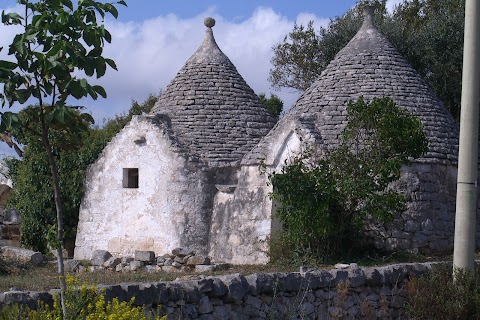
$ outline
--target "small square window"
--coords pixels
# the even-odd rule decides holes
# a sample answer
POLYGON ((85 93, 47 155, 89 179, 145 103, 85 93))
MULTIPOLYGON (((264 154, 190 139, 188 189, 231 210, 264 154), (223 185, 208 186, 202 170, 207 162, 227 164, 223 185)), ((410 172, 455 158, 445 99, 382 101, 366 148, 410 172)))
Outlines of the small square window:
POLYGON ((123 188, 139 188, 139 169, 137 168, 124 168, 123 171, 123 188))

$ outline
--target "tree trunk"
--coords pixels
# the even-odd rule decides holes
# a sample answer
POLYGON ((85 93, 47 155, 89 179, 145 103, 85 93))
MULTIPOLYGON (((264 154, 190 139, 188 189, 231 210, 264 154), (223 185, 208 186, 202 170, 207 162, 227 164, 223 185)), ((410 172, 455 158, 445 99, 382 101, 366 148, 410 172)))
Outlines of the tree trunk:
POLYGON ((63 215, 60 194, 58 171, 55 159, 53 155, 48 135, 48 130, 45 124, 44 117, 41 118, 42 134, 42 143, 47 154, 49 164, 52 176, 54 191, 54 197, 57 219, 57 255, 58 269, 61 291, 61 303, 63 316, 63 320, 67 318, 67 314, 64 296, 67 288, 65 274, 63 256, 63 215))

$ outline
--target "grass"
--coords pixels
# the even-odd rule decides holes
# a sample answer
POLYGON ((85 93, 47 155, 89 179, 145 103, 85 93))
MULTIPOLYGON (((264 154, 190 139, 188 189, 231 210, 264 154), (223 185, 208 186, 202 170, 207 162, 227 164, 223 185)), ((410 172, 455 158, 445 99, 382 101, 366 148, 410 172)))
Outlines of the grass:
MULTIPOLYGON (((25 291, 46 291, 60 287, 59 286, 56 261, 47 261, 40 266, 34 267, 26 265, 14 264, 6 264, 0 265, 0 270, 3 271, 0 275, 0 292, 8 291, 13 288, 25 291)), ((148 282, 171 281, 177 278, 195 276, 200 275, 194 272, 186 273, 176 273, 156 272, 152 273, 144 271, 126 272, 116 272, 104 270, 98 270, 94 272, 75 273, 76 277, 83 282, 95 284, 115 284, 129 282, 148 282)), ((428 256, 403 252, 396 252, 394 253, 376 253, 357 261, 337 261, 347 263, 355 262, 362 266, 378 266, 395 263, 439 261, 451 260, 451 255, 433 256, 428 256)), ((247 275, 259 272, 290 272, 299 270, 300 265, 290 261, 289 263, 273 263, 266 265, 237 265, 227 270, 210 273, 206 275, 217 275, 235 273, 239 273, 247 275)), ((317 265, 310 266, 319 269, 332 269, 332 265, 317 265)))
MULTIPOLYGON (((59 285, 56 261, 48 261, 36 267, 18 264, 3 264, 3 274, 0 274, 0 292, 10 291, 13 288, 24 291, 47 291, 51 289, 59 288, 59 285)), ((170 281, 183 277, 197 276, 200 274, 192 272, 188 273, 184 272, 169 273, 163 272, 148 272, 144 271, 126 272, 117 272, 105 270, 97 270, 93 272, 74 273, 77 278, 83 282, 94 284, 115 284, 129 282, 147 282, 170 281)), ((298 268, 280 268, 277 266, 268 265, 264 266, 252 265, 245 265, 241 266, 234 266, 228 270, 209 273, 206 275, 217 275, 235 273, 250 274, 260 272, 298 271, 298 268)))

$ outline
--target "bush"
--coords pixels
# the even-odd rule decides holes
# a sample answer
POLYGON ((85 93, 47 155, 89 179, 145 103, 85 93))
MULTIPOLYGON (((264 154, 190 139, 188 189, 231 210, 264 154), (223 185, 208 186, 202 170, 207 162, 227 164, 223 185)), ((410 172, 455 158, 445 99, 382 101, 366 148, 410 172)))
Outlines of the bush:
MULTIPOLYGON (((341 142, 336 149, 326 154, 318 154, 307 145, 304 152, 292 159, 288 159, 279 173, 274 172, 267 176, 274 189, 270 197, 281 204, 275 213, 285 226, 279 239, 291 246, 297 256, 314 255, 321 263, 331 259, 348 256, 353 252, 357 252, 368 244, 364 236, 364 220, 368 215, 382 221, 387 221, 393 218, 393 213, 401 211, 404 205, 404 197, 387 186, 399 178, 402 165, 408 164, 410 158, 417 158, 427 151, 427 144, 420 122, 417 118, 398 108, 390 98, 374 99, 368 104, 361 97, 358 101, 349 103, 347 107, 348 123, 341 135, 341 142)), ((279 258, 271 255, 272 260, 279 258)))
POLYGON ((434 266, 426 277, 410 279, 407 285, 408 302, 406 309, 407 313, 412 319, 421 320, 425 320, 434 319, 438 320, 473 319, 480 319, 480 275, 479 271, 455 270, 455 280, 454 282, 451 266, 441 265, 439 266, 434 266))
MULTIPOLYGON (((68 289, 65 293, 65 300, 68 318, 62 320, 139 320, 166 320, 166 316, 162 317, 149 313, 145 313, 143 307, 137 307, 133 305, 134 299, 129 302, 120 302, 116 297, 110 302, 106 302, 103 294, 98 292, 95 286, 89 287, 85 284, 81 284, 73 277, 67 277, 68 289)), ((8 305, 3 307, 0 312, 0 320, 22 319, 37 320, 58 320, 62 319, 62 310, 59 298, 55 296, 53 307, 46 305, 40 305, 37 310, 32 310, 24 306, 18 305, 8 305)))

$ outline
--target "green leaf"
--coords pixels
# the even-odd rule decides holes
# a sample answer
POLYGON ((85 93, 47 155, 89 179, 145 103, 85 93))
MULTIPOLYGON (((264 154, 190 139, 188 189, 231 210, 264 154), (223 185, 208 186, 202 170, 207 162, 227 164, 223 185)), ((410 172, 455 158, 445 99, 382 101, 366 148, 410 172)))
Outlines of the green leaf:
POLYGON ((30 91, 32 90, 24 89, 17 89, 15 93, 16 100, 21 104, 23 104, 29 99, 32 92, 30 91))
POLYGON ((5 13, 5 11, 2 11, 2 23, 6 25, 10 25, 21 24, 21 23, 23 19, 19 14, 15 12, 5 13))
POLYGON ((42 83, 44 91, 46 95, 51 95, 53 92, 53 88, 54 88, 53 84, 48 81, 45 81, 42 83))
POLYGON ((55 120, 59 123, 65 123, 65 109, 63 108, 55 108, 53 112, 53 116, 55 120))
POLYGON ((18 114, 16 113, 10 112, 6 112, 2 114, 1 119, 2 125, 6 126, 5 127, 5 130, 2 131, 8 130, 12 130, 13 128, 17 128, 19 125, 19 121, 18 114))
POLYGON ((62 44, 61 43, 57 43, 57 44, 50 48, 47 53, 47 57, 52 57, 58 54, 62 48, 62 44))
POLYGON ((95 42, 95 35, 92 31, 91 29, 87 29, 83 31, 83 39, 88 46, 93 46, 95 42))
POLYGON ((126 2, 123 0, 118 1, 117 3, 125 6, 128 7, 126 2))
POLYGON ((94 61, 95 60, 87 57, 86 61, 85 59, 84 70, 86 75, 90 77, 91 76, 93 76, 95 68, 94 61))
POLYGON ((100 57, 95 61, 95 67, 97 75, 97 78, 99 78, 105 75, 106 69, 106 61, 104 58, 100 57))
POLYGON ((105 40, 109 43, 111 43, 112 38, 110 32, 108 30, 104 29, 104 36, 105 40))
POLYGON ((87 92, 93 100, 96 100, 98 97, 98 93, 94 90, 92 86, 89 85, 87 89, 87 92))
POLYGON ((111 13, 114 18, 117 19, 118 17, 118 11, 115 7, 115 6, 112 5, 107 3, 106 5, 105 3, 105 10, 110 13, 111 13))
POLYGON ((107 94, 105 90, 102 86, 96 85, 94 85, 93 88, 94 91, 98 93, 101 97, 106 98, 107 98, 107 94))
POLYGON ((7 71, 11 71, 15 69, 17 66, 17 64, 13 62, 2 60, 0 60, 0 69, 7 71))
POLYGON ((93 49, 88 53, 88 55, 86 56, 94 58, 101 56, 101 55, 103 51, 102 47, 97 47, 93 49))
POLYGON ((80 99, 86 95, 86 90, 82 88, 79 81, 74 79, 73 79, 67 84, 66 88, 67 92, 75 98, 78 99, 80 99))
POLYGON ((25 33, 25 34, 23 38, 23 42, 24 41, 30 42, 36 38, 39 33, 40 32, 29 32, 25 33))
POLYGON ((9 54, 13 54, 16 52, 17 52, 21 55, 23 55, 24 51, 24 45, 23 47, 24 40, 24 36, 23 34, 19 34, 15 36, 13 41, 11 45, 10 44, 10 49, 9 54))
POLYGON ((81 117, 83 120, 83 121, 93 124, 95 123, 94 118, 90 115, 92 114, 87 113, 83 113, 82 112, 81 117))
POLYGON ((73 10, 73 5, 71 1, 69 0, 62 0, 62 4, 67 7, 71 10, 73 11, 74 9, 73 10))
POLYGON ((106 58, 105 57, 105 61, 112 69, 113 67, 113 69, 118 71, 116 64, 114 61, 114 60, 106 58))

